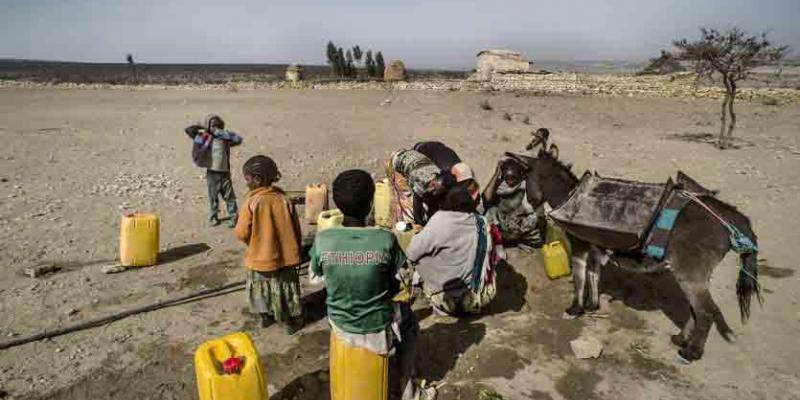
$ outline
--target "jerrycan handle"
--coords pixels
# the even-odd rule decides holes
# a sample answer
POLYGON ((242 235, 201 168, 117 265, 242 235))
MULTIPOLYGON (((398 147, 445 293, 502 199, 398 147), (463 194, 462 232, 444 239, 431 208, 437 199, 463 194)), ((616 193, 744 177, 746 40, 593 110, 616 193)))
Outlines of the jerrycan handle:
POLYGON ((557 240, 551 242, 546 244, 549 247, 555 247, 561 245, 561 241, 557 240))

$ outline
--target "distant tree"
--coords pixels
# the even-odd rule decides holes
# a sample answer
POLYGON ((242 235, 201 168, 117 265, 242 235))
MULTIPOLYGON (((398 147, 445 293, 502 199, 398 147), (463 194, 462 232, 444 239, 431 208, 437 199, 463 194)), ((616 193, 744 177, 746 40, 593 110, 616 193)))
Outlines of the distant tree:
POLYGON ((385 70, 385 65, 384 58, 381 52, 379 51, 378 51, 375 57, 376 67, 376 76, 382 78, 385 70))
POLYGON ((338 54, 337 49, 335 45, 332 41, 327 42, 326 54, 328 63, 331 67, 332 74, 337 76, 340 75, 339 66, 340 64, 337 59, 338 54))
POLYGON ((132 78, 134 83, 138 83, 138 79, 137 75, 136 66, 134 60, 133 55, 129 53, 129 54, 126 55, 126 60, 128 64, 131 69, 132 78))
POLYGON ((375 62, 373 58, 372 52, 373 51, 369 50, 366 53, 365 63, 366 73, 367 71, 367 76, 371 77, 375 77, 376 75, 376 67, 375 62))
POLYGON ((346 64, 345 55, 343 49, 344 48, 339 47, 337 51, 337 61, 339 68, 339 74, 338 74, 340 78, 344 77, 346 74, 346 64))
POLYGON ((355 76, 359 75, 358 70, 359 72, 359 68, 361 65, 361 61, 363 56, 363 52, 360 47, 360 46, 357 45, 353 47, 353 55, 355 62, 355 69, 354 74, 355 76))
POLYGON ((345 58, 346 62, 346 71, 347 71, 346 75, 351 78, 355 76, 355 70, 353 54, 349 48, 346 52, 345 58))
POLYGON ((774 46, 766 37, 766 32, 756 36, 751 36, 739 28, 735 27, 722 32, 715 29, 701 28, 701 39, 689 42, 686 38, 672 43, 679 50, 678 57, 685 60, 693 61, 695 70, 699 76, 713 79, 715 74, 719 76, 725 88, 725 96, 723 100, 721 111, 721 126, 718 146, 722 149, 728 148, 731 144, 733 131, 736 123, 736 115, 734 111, 734 103, 737 92, 737 82, 747 78, 753 67, 776 62, 782 59, 787 49, 787 46, 774 46), (729 122, 726 133, 726 120, 729 116, 729 122))

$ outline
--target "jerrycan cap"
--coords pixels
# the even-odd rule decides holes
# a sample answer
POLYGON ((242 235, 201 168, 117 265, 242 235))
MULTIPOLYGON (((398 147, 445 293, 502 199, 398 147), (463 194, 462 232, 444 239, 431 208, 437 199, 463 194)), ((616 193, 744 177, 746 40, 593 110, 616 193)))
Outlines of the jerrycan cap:
POLYGON ((239 374, 243 366, 244 362, 243 357, 230 357, 224 361, 222 366, 224 374, 239 374))

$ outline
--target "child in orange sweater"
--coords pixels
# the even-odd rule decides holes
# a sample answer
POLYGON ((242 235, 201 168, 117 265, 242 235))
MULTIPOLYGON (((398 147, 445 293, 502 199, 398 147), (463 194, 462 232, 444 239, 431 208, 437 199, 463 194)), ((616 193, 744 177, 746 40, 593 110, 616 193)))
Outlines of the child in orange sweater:
POLYGON ((281 189, 273 185, 281 178, 276 163, 269 157, 258 155, 249 159, 243 166, 244 177, 250 190, 238 218, 235 230, 237 237, 248 246, 245 256, 245 265, 248 269, 247 274, 246 292, 251 312, 260 315, 263 328, 276 321, 282 325, 287 334, 291 335, 302 323, 301 293, 298 273, 295 267, 300 263, 300 226, 293 205, 281 189))

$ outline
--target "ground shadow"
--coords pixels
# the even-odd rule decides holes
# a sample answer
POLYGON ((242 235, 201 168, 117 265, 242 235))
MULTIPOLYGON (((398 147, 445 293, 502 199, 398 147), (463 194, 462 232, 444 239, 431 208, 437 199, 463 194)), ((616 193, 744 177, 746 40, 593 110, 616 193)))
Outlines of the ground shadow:
MULTIPOLYGON (((637 310, 644 310, 648 311, 659 310, 672 321, 677 328, 682 328, 690 318, 690 306, 683 292, 679 286, 673 274, 667 271, 651 273, 640 273, 628 272, 618 268, 604 268, 601 275, 600 289, 602 293, 610 295, 613 301, 621 301, 627 306, 637 310)), ((714 321, 718 331, 724 338, 731 330, 721 311, 717 309, 714 316, 714 321)))
POLYGON ((158 264, 165 264, 173 262, 201 253, 206 252, 212 248, 205 243, 196 243, 172 248, 160 253, 158 256, 158 264))
POLYGON ((786 278, 793 276, 795 272, 793 269, 785 268, 773 267, 767 264, 767 259, 758 259, 758 270, 759 274, 773 278, 777 279, 781 279, 786 278))
POLYGON ((504 260, 501 260, 498 264, 496 269, 497 273, 496 275, 497 293, 496 297, 485 310, 485 314, 497 314, 509 311, 520 312, 526 304, 525 296, 528 289, 528 282, 525 276, 517 272, 515 268, 504 260))
POLYGON ((270 397, 271 400, 330 400, 330 393, 328 372, 324 370, 318 370, 299 377, 290 382, 282 389, 270 397))
POLYGON ((470 346, 478 344, 484 337, 486 333, 486 326, 481 323, 471 321, 467 319, 463 319, 453 324, 437 323, 422 331, 419 337, 417 366, 421 376, 431 382, 441 381, 454 367, 460 357, 470 346))
MULTIPOLYGON (((79 270, 85 267, 113 263, 117 261, 117 260, 113 258, 111 259, 101 259, 85 261, 66 261, 62 260, 44 261, 39 262, 36 267, 52 266, 53 267, 52 271, 42 275, 49 275, 62 272, 69 272, 79 270)), ((18 273, 23 276, 27 276, 22 268, 18 273)))
MULTIPOLYGON (((712 145, 716 147, 718 144, 718 135, 711 133, 690 133, 680 133, 665 135, 664 138, 668 140, 674 140, 693 143, 700 143, 712 145)), ((731 149, 739 149, 745 147, 755 147, 754 143, 746 140, 734 137, 731 143, 731 149)))
MULTIPOLYGON (((326 298, 327 294, 325 288, 310 292, 302 296, 301 300, 303 315, 303 327, 300 328, 302 333, 302 328, 309 326, 327 316, 327 309, 326 298)), ((260 318, 256 315, 251 313, 249 307, 245 307, 240 310, 245 322, 239 328, 244 331, 253 331, 261 329, 260 318)))
POLYGON ((324 287, 316 291, 309 293, 302 297, 301 301, 303 310, 303 315, 304 325, 309 325, 322 319, 327 316, 327 306, 326 301, 327 293, 324 287))

